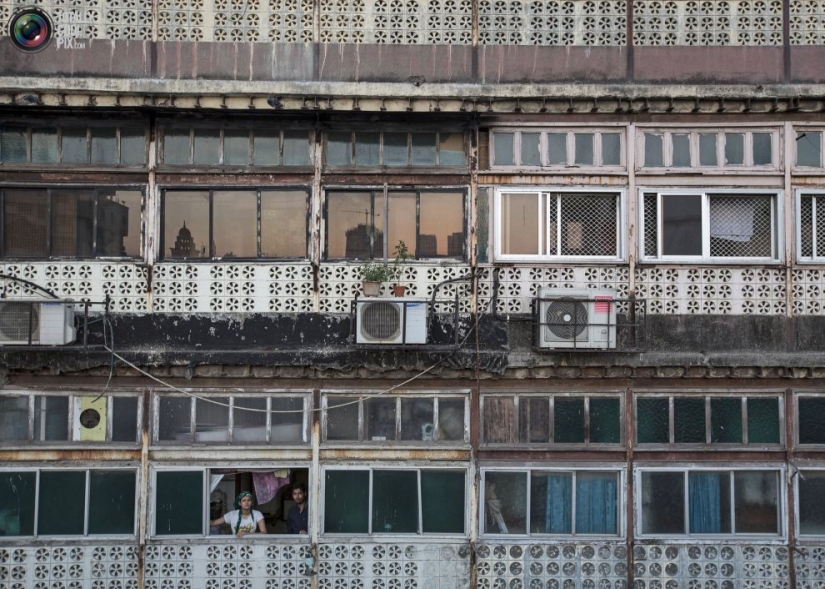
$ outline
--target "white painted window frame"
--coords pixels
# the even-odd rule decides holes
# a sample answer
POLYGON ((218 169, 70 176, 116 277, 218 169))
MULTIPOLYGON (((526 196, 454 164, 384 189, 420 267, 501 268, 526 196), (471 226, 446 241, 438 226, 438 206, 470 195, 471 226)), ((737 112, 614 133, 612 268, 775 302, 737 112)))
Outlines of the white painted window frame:
POLYGON ((490 129, 490 169, 494 171, 535 170, 558 170, 573 171, 577 173, 581 170, 596 170, 604 172, 627 172, 627 125, 613 127, 606 126, 592 127, 547 126, 537 127, 496 127, 490 129), (540 154, 541 162, 539 166, 521 163, 521 141, 520 137, 522 133, 529 134, 540 133, 540 154), (495 135, 501 133, 514 133, 514 164, 495 164, 495 135), (602 134, 618 134, 620 138, 620 163, 616 165, 608 165, 602 164, 602 134), (575 134, 593 134, 593 164, 575 164, 575 134), (564 164, 548 163, 548 134, 566 134, 566 160, 564 164))
POLYGON ((795 252, 797 262, 803 264, 818 264, 825 263, 825 256, 816 256, 817 246, 817 233, 816 220, 817 200, 823 201, 819 204, 825 207, 825 188, 818 188, 810 189, 798 188, 794 190, 795 196, 794 202, 795 210, 795 252), (802 199, 808 196, 813 196, 812 209, 810 222, 812 234, 812 256, 803 256, 802 253, 802 199))

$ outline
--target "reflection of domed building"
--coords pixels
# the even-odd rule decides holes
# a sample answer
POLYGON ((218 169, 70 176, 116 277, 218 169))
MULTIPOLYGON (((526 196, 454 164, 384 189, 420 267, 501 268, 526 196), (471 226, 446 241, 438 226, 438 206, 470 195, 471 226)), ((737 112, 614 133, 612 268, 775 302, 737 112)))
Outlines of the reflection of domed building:
POLYGON ((182 227, 179 231, 174 245, 171 249, 171 256, 180 258, 193 257, 198 257, 198 251, 190 230, 186 227, 185 220, 182 227))

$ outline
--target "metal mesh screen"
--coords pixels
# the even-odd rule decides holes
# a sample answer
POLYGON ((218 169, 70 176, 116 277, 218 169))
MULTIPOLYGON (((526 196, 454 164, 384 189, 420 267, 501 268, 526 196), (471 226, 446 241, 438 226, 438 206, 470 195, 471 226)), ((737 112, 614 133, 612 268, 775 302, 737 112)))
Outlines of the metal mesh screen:
POLYGON ((657 194, 646 194, 643 196, 644 228, 644 256, 649 257, 657 257, 658 230, 657 217, 657 194))
POLYGON ((0 305, 0 341, 17 341, 26 342, 29 340, 30 324, 31 322, 32 342, 37 341, 37 335, 39 328, 39 305, 23 302, 7 302, 0 305))
POLYGON ((759 257, 768 258, 773 257, 772 238, 773 217, 772 208, 773 197, 768 195, 761 196, 711 196, 709 204, 710 208, 710 257, 759 257))
POLYGON ((809 258, 813 256, 813 235, 814 227, 819 224, 813 225, 813 197, 805 195, 801 197, 800 204, 800 253, 801 257, 809 258))
POLYGON ((616 195, 568 194, 561 196, 561 217, 560 221, 561 241, 561 255, 584 256, 618 256, 617 233, 617 207, 618 199, 616 195))
POLYGON ((395 338, 400 331, 401 324, 400 320, 401 316, 398 306, 392 303, 384 302, 372 302, 364 305, 361 310, 362 314, 362 333, 369 338, 381 340, 395 338))
POLYGON ((816 257, 821 257, 825 256, 825 197, 815 197, 816 211, 816 217, 813 224, 816 232, 816 257))

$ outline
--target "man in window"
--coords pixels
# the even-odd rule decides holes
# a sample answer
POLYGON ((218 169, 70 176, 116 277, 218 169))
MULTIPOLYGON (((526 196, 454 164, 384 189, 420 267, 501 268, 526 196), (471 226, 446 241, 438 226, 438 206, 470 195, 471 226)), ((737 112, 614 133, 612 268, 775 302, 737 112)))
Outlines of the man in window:
POLYGON ((308 534, 308 511, 306 502, 307 496, 307 487, 302 481, 293 485, 292 497, 295 504, 290 510, 287 517, 287 528, 289 534, 308 534))

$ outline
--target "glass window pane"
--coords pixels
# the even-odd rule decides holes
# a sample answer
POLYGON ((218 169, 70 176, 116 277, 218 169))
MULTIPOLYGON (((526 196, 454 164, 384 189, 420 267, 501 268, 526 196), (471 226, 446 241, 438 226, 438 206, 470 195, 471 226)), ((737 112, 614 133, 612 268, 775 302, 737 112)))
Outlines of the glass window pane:
POLYGON ((323 520, 325 533, 367 533, 369 520, 369 471, 337 471, 327 470, 325 475, 324 506, 323 520))
POLYGON ((520 443, 549 443, 550 439, 550 407, 549 398, 545 397, 528 397, 524 396, 519 399, 520 429, 520 443))
POLYGON ((2 508, 0 512, 0 537, 19 536, 26 536, 33 535, 34 531, 35 500, 36 494, 36 472, 5 472, 0 474, 0 504, 2 508))
POLYGON ((359 436, 358 427, 359 405, 357 397, 329 397, 327 401, 327 413, 326 440, 358 440, 359 436))
MULTIPOLYGON (((383 231, 373 226, 372 205, 372 194, 368 192, 328 192, 326 198, 326 235, 325 235, 327 258, 368 259, 372 258, 373 248, 379 258, 383 256, 383 231)), ((380 199, 381 206, 377 213, 380 217, 375 220, 383 224, 383 198, 380 199)))
POLYGON ((57 128, 32 128, 31 162, 36 163, 57 163, 57 128))
POLYGON ((352 165, 352 134, 348 132, 329 132, 327 136, 327 146, 326 163, 330 166, 347 166, 352 165))
POLYGON ((249 155, 249 131, 245 130, 226 130, 224 138, 224 163, 230 165, 248 165, 250 160, 249 155))
POLYGON ((566 146, 567 136, 565 133, 549 133, 546 135, 547 139, 547 161, 548 165, 567 165, 567 144, 566 146))
POLYGON ((724 472, 692 472, 688 474, 689 486, 689 534, 715 534, 730 533, 730 473, 724 472))
POLYGON ((86 495, 86 471, 61 471, 40 471, 40 479, 38 499, 38 535, 82 535, 84 531, 86 495))
MULTIPOLYGON (((819 471, 800 471, 798 478, 798 492, 799 504, 798 508, 800 525, 799 532, 803 535, 825 535, 825 503, 822 499, 825 495, 825 472, 819 471)), ((2 502, 3 494, 3 482, 0 478, 0 502, 2 502)))
POLYGON ((779 533, 778 518, 778 473, 774 471, 736 471, 734 477, 735 533, 760 533, 775 534, 779 533))
POLYGON ((401 440, 408 441, 432 441, 434 436, 434 400, 430 398, 401 398, 401 440))
POLYGON ((272 443, 289 442, 300 442, 305 441, 304 412, 304 397, 273 397, 271 401, 271 408, 273 412, 270 418, 272 430, 271 437, 272 443))
POLYGON ((116 147, 117 141, 117 129, 113 127, 112 128, 104 127, 91 127, 91 163, 116 164, 117 151, 116 147))
POLYGON ((711 442, 716 443, 742 443, 743 439, 742 434, 742 406, 740 398, 721 398, 719 399, 711 399, 711 442))
POLYGON ((438 400, 439 413, 438 432, 438 437, 439 441, 463 441, 465 438, 465 423, 464 419, 465 411, 465 402, 463 398, 442 398, 438 400))
POLYGON ((159 422, 158 435, 158 439, 162 441, 166 440, 191 441, 191 407, 192 399, 185 397, 162 397, 159 399, 158 418, 159 422))
POLYGON ((61 161, 64 163, 85 164, 89 161, 87 150, 87 132, 86 128, 78 128, 62 127, 61 161))
POLYGON ((690 146, 690 136, 686 134, 672 134, 673 159, 672 164, 675 167, 691 167, 690 146))
MULTIPOLYGON (((388 256, 392 259, 395 246, 402 240, 406 243, 410 252, 416 257, 427 256, 435 256, 437 252, 437 235, 422 235, 420 248, 416 248, 416 221, 417 213, 416 209, 417 195, 413 192, 389 192, 388 197, 388 231, 387 242, 388 256)), ((374 258, 383 258, 383 239, 379 246, 377 238, 374 253, 374 258)), ((384 214, 376 209, 376 226, 384 214)), ((420 232, 425 233, 422 227, 420 232)), ((424 214, 422 209, 422 219, 424 214)))
POLYGON ((485 396, 483 412, 484 443, 514 443, 518 442, 517 429, 518 425, 514 397, 485 396))
MULTIPOLYGON (((120 135, 120 163, 123 165, 137 165, 146 163, 146 142, 145 131, 140 128, 121 128, 120 135)), ((188 139, 186 152, 188 153, 188 139)))
POLYGON ((412 145, 412 165, 425 165, 434 166, 436 163, 436 133, 411 133, 412 145))
POLYGON ((485 485, 484 494, 484 507, 485 520, 484 531, 489 534, 524 534, 527 530, 526 524, 527 514, 527 473, 515 473, 493 472, 487 471, 484 476, 485 485))
MULTIPOLYGON (((420 193, 419 247, 416 257, 421 258, 440 256, 458 257, 463 256, 464 235, 464 194, 457 192, 424 192, 420 193)), ((391 245, 398 242, 394 240, 387 242, 391 245)))
POLYGON ((642 477, 641 493, 642 505, 642 534, 685 534, 684 475, 679 472, 643 472, 642 477))
POLYGON ((467 162, 464 139, 464 133, 439 133, 440 148, 439 161, 441 166, 465 166, 467 162))
POLYGON ((5 208, 4 213, 4 255, 8 257, 44 258, 48 257, 47 244, 47 194, 45 190, 28 190, 8 189, 3 191, 5 208))
POLYGON ((772 165, 772 136, 768 133, 755 133, 752 135, 753 145, 753 165, 772 165))
POLYGON ((199 399, 196 400, 195 442, 227 442, 229 439, 228 427, 229 423, 229 397, 209 397, 209 400, 199 399))
POLYGON ((621 439, 620 422, 620 399, 616 398, 597 398, 591 397, 589 404, 589 427, 590 443, 596 443, 615 444, 620 443, 621 439))
POLYGON ((93 245, 94 223, 94 193, 90 191, 57 189, 52 191, 51 227, 52 231, 52 256, 80 257, 92 257, 94 253, 93 245))
POLYGON ((821 427, 825 420, 825 398, 803 397, 798 397, 798 414, 799 444, 825 444, 825 427, 821 427))
POLYGON ((306 192, 302 190, 292 191, 261 191, 261 257, 303 258, 307 256, 307 208, 308 196, 306 192))
POLYGON ((718 166, 717 153, 717 133, 704 133, 699 135, 699 150, 700 166, 718 166))
POLYGON ((541 166, 540 138, 542 134, 538 133, 520 133, 521 141, 521 164, 528 166, 541 166))
POLYGON ((616 535, 618 531, 618 481, 615 473, 593 472, 578 472, 576 478, 576 520, 575 533, 580 534, 605 534, 616 535))
POLYGON ((666 398, 639 398, 637 401, 637 443, 642 444, 650 443, 657 444, 665 444, 669 442, 669 400, 666 398))
POLYGON ((0 442, 17 441, 23 441, 28 439, 28 418, 29 396, 4 396, 0 398, 0 442))
POLYGON ((193 133, 194 149, 194 165, 208 165, 220 163, 221 152, 220 137, 220 131, 217 129, 200 129, 196 128, 193 133))
POLYGON ((376 132, 361 132, 356 133, 355 146, 356 151, 355 156, 355 164, 359 166, 376 166, 380 164, 380 133, 376 132))
POLYGON ((706 443, 705 415, 705 400, 702 398, 676 398, 674 401, 674 443, 706 443))
POLYGON ((703 238, 702 231, 702 195, 680 195, 668 194, 662 196, 662 225, 663 233, 662 240, 663 256, 697 256, 702 255, 703 238))
POLYGON ((138 409, 138 399, 135 397, 113 397, 112 441, 117 442, 129 442, 133 443, 137 441, 138 409))
POLYGON ((644 167, 664 167, 663 146, 663 136, 660 134, 644 133, 644 167))
POLYGON ((779 398, 758 398, 748 397, 747 402, 747 412, 748 442, 752 444, 780 444, 779 398))
POLYGON ((817 167, 822 167, 822 133, 813 131, 805 131, 803 132, 798 132, 796 136, 796 165, 800 166, 817 167))
POLYGON ((418 483, 416 471, 390 471, 374 470, 373 474, 372 501, 372 533, 418 533, 418 483))
POLYGON ((530 193, 513 193, 501 195, 501 225, 502 229, 501 242, 502 254, 515 255, 536 255, 540 253, 539 242, 541 215, 539 209, 540 198, 538 194, 530 193))
POLYGON ((512 165, 515 163, 514 156, 514 143, 515 133, 505 133, 493 132, 494 146, 494 165, 512 165))
POLYGON ((594 133, 575 133, 574 136, 575 147, 574 156, 574 164, 579 165, 593 165, 594 161, 594 133))
POLYGON ((554 416, 554 443, 584 443, 584 398, 566 398, 556 397, 555 401, 554 416))
POLYGON ((233 427, 232 442, 266 442, 267 399, 262 397, 235 397, 233 412, 233 427))
POLYGON ((141 216, 142 192, 135 190, 100 190, 98 194, 97 254, 101 256, 114 257, 139 257, 141 252, 141 216))
POLYGON ((4 125, 0 129, 0 161, 7 163, 26 163, 28 158, 27 153, 27 144, 28 136, 26 126, 4 125))
POLYGON ((573 477, 571 473, 554 473, 533 471, 530 477, 530 533, 547 534, 572 534, 573 510, 572 483, 573 477))
POLYGON ((601 137, 602 157, 601 164, 605 166, 616 166, 621 165, 621 133, 602 133, 601 137))
POLYGON ((209 193, 205 191, 166 191, 163 196, 164 216, 164 234, 165 258, 202 258, 210 256, 209 243, 209 193))
POLYGON ((68 412, 69 398, 65 396, 36 396, 34 412, 34 439, 38 441, 64 441, 69 439, 68 412))
POLYGON ((91 470, 90 475, 89 514, 88 534, 133 534, 135 526, 135 471, 117 471, 91 470))
POLYGON ((384 142, 384 165, 391 166, 406 166, 409 164, 408 143, 408 134, 399 132, 386 132, 383 134, 384 142))
POLYGON ((463 534, 465 515, 465 473, 461 471, 433 470, 421 470, 421 490, 423 533, 463 534))
POLYGON ((188 164, 190 161, 190 133, 189 129, 165 129, 164 134, 164 142, 163 146, 164 152, 164 163, 170 165, 188 164))
POLYGON ((274 132, 268 133, 264 131, 254 131, 253 148, 253 163, 257 166, 272 166, 280 164, 280 132, 274 132))
POLYGON ((215 191, 213 195, 213 238, 214 256, 220 259, 245 258, 257 258, 257 193, 253 191, 215 191))
POLYGON ((199 471, 185 471, 181 472, 167 471, 159 471, 156 477, 155 502, 155 534, 161 535, 203 534, 203 500, 204 496, 203 481, 203 474, 199 471))
POLYGON ((309 133, 306 131, 285 131, 283 135, 283 165, 305 166, 310 165, 309 148, 309 133))
POLYGON ((396 398, 372 398, 364 401, 364 412, 366 439, 372 441, 394 441, 396 438, 396 398))
POLYGON ((725 165, 742 165, 744 162, 744 134, 740 133, 724 133, 725 142, 724 146, 725 152, 725 165))

